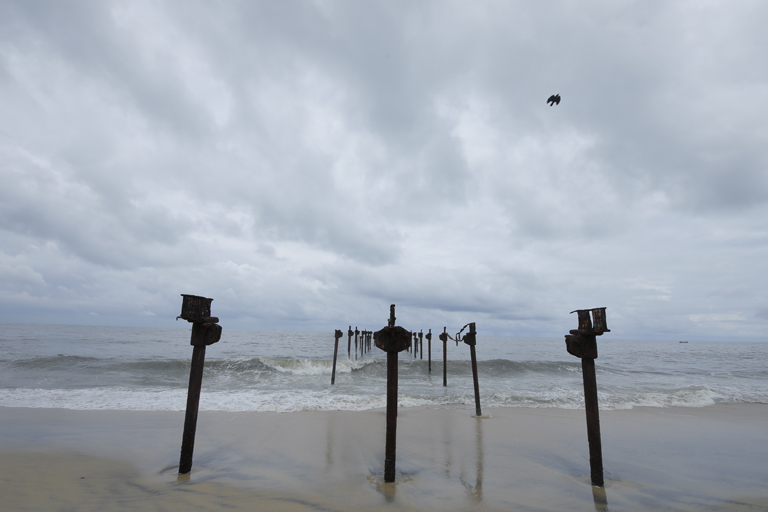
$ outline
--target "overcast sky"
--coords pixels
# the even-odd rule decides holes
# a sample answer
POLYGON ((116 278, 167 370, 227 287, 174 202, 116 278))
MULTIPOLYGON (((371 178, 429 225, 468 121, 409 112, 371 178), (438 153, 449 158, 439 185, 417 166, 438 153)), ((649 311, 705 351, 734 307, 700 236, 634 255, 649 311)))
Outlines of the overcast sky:
POLYGON ((225 329, 326 330, 351 326, 377 330, 385 325, 391 303, 397 304, 398 323, 409 329, 457 329, 474 320, 480 335, 561 336, 577 326, 575 308, 606 307, 610 337, 630 339, 768 339, 768 3, 764 1, 616 1, 542 2, 486 1, 59 1, 3 0, 0 11, 0 322, 19 322, 180 327, 181 293, 208 296, 225 329), (551 108, 545 100, 557 92, 563 100, 551 108))

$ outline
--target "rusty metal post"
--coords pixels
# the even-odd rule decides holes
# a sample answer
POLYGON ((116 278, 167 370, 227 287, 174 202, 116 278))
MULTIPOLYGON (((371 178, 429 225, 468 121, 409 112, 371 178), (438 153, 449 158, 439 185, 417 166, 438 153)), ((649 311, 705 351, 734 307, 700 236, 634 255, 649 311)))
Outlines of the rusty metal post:
MULTIPOLYGON (((392 351, 387 351, 387 394, 385 454, 385 482, 394 482, 395 478, 396 454, 397 405, 398 385, 398 351, 394 350, 392 351)), ((396 319, 395 314, 395 304, 390 305, 390 318, 388 324, 389 327, 394 328, 396 319)))
POLYGON ((585 404, 590 458, 591 480, 594 486, 604 487, 601 439, 595 368, 595 363, 594 359, 586 357, 582 359, 583 380, 585 396, 585 404))
POLYGON ((339 340, 343 335, 341 330, 335 330, 335 341, 332 372, 332 377, 331 384, 333 385, 335 384, 335 380, 336 366, 339 340))
POLYGON ((476 343, 476 338, 475 323, 469 323, 469 330, 468 334, 464 336, 463 341, 470 346, 471 362, 473 375, 474 391, 476 406, 476 416, 481 416, 481 410, 479 390, 478 375, 475 347, 476 343))
POLYGON ((431 333, 431 329, 428 330, 430 331, 426 334, 425 338, 426 337, 428 341, 428 373, 431 373, 431 340, 432 336, 431 333))
POLYGON ((398 352, 387 352, 387 391, 386 422, 385 461, 384 468, 385 482, 394 482, 395 478, 396 456, 397 405, 398 385, 398 352))
POLYGON ((187 402, 180 458, 179 474, 185 474, 190 473, 192 466, 193 455, 200 396, 205 356, 205 346, 194 346, 189 381, 187 402))
POLYGON ((597 350, 596 337, 610 331, 607 327, 605 315, 605 308, 594 308, 586 310, 575 310, 578 314, 579 328, 571 331, 565 337, 567 352, 582 359, 582 368, 590 459, 591 481, 594 486, 603 487, 604 482, 598 401, 594 360, 598 357, 597 350), (590 319, 590 312, 594 323, 590 319))
POLYGON ((443 343, 443 386, 447 388, 447 342, 448 336, 446 331, 446 327, 444 325, 444 333, 440 334, 439 337, 443 343))
POLYGON ((408 349, 411 342, 411 334, 403 328, 395 326, 395 304, 390 307, 390 318, 387 326, 376 333, 374 337, 376 346, 387 353, 387 396, 386 419, 386 438, 384 472, 384 479, 387 484, 395 481, 396 451, 397 409, 398 377, 398 352, 408 349))
MULTIPOLYGON (((396 454, 397 405, 398 385, 398 351, 387 351, 387 408, 385 458, 385 482, 394 482, 395 478, 396 454)), ((388 326, 394 329, 396 320, 395 313, 395 305, 393 304, 390 309, 390 317, 388 326)))
POLYGON ((192 330, 190 343, 193 347, 187 402, 179 466, 179 474, 187 474, 191 472, 198 414, 206 347, 220 340, 222 329, 218 324, 219 319, 211 316, 210 305, 213 299, 197 296, 182 294, 183 300, 181 315, 176 318, 182 318, 192 323, 192 330))

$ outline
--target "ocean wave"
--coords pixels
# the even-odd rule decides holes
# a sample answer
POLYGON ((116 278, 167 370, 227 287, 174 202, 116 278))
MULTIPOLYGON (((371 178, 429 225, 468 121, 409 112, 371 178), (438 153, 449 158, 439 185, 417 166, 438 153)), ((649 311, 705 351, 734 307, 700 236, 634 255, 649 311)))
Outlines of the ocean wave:
MULTIPOLYGON (((49 370, 53 371, 81 369, 104 373, 122 372, 136 374, 157 375, 188 371, 192 362, 188 359, 138 360, 127 361, 105 358, 87 357, 62 354, 55 356, 0 361, 0 365, 16 370, 49 370)), ((260 372, 268 372, 272 371, 300 375, 332 374, 333 360, 303 358, 297 359, 285 359, 257 357, 250 358, 210 359, 205 362, 206 371, 214 374, 260 372)), ((348 373, 362 369, 369 365, 380 363, 372 358, 357 361, 344 358, 337 360, 336 369, 337 373, 348 373)))
POLYGON ((55 356, 1 360, 0 363, 10 368, 27 369, 55 369, 64 367, 68 368, 76 366, 86 366, 101 363, 102 359, 94 357, 81 356, 64 354, 59 354, 55 356))
MULTIPOLYGON (((186 389, 85 388, 81 389, 0 389, 0 407, 59 408, 78 410, 102 410, 183 411, 186 405, 186 389)), ((254 392, 250 390, 228 391, 216 390, 202 391, 199 410, 243 412, 355 411, 384 408, 386 404, 386 392, 362 394, 330 389, 316 390, 278 390, 254 392)), ((634 395, 606 392, 599 392, 600 410, 631 409, 635 407, 702 407, 720 403, 731 403, 734 399, 704 386, 694 386, 675 390, 642 392, 634 395)), ((481 396, 482 409, 507 407, 583 409, 583 394, 580 389, 558 388, 544 394, 493 391, 481 396)), ((403 408, 424 406, 441 408, 474 407, 474 396, 471 389, 463 389, 436 396, 414 393, 401 393, 398 397, 398 406, 403 408)), ((741 403, 767 403, 765 396, 734 400, 741 403)))
MULTIPOLYGON (((333 368, 333 361, 329 360, 307 359, 281 359, 259 358, 259 361, 267 367, 279 372, 300 375, 331 375, 333 368)), ((372 358, 363 360, 351 360, 345 359, 337 359, 336 368, 336 373, 348 373, 365 368, 366 366, 378 364, 377 360, 372 358)))

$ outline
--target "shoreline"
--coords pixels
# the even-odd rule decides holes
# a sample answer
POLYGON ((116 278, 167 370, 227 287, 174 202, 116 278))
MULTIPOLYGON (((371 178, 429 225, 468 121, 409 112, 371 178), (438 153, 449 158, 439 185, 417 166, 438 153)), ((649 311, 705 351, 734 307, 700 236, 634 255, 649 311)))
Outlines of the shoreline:
POLYGON ((399 409, 396 484, 383 484, 384 411, 312 411, 285 413, 200 411, 192 474, 187 478, 176 476, 184 413, 168 411, 86 411, 0 407, 0 493, 17 498, 7 510, 44 510, 66 501, 79 510, 125 510, 179 510, 196 507, 207 511, 252 506, 255 500, 273 510, 350 510, 364 507, 376 510, 464 510, 475 506, 490 510, 565 510, 604 509, 637 510, 768 510, 765 461, 768 457, 768 404, 720 404, 704 407, 639 408, 600 411, 606 487, 594 494, 590 482, 585 410, 544 408, 487 408, 483 418, 472 417, 473 408, 453 409, 422 407, 399 409))

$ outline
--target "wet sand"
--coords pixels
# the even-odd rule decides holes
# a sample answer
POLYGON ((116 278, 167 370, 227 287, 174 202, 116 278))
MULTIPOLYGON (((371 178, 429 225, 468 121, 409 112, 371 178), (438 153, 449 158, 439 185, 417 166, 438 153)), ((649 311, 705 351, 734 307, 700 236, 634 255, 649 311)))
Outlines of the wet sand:
POLYGON ((103 511, 250 510, 300 511, 311 510, 516 510, 527 511, 598 510, 768 510, 768 405, 748 404, 687 408, 639 408, 621 411, 600 411, 606 484, 605 490, 591 487, 584 410, 507 408, 486 410, 488 417, 474 418, 470 409, 401 409, 398 419, 397 483, 383 484, 385 415, 382 410, 358 412, 250 413, 200 412, 192 474, 181 478, 176 475, 183 423, 182 412, 78 411, 55 409, 0 408, 0 511, 53 510, 103 511))

